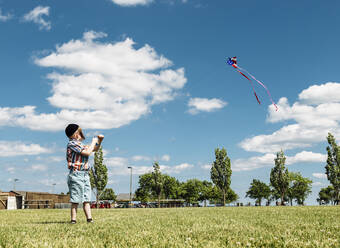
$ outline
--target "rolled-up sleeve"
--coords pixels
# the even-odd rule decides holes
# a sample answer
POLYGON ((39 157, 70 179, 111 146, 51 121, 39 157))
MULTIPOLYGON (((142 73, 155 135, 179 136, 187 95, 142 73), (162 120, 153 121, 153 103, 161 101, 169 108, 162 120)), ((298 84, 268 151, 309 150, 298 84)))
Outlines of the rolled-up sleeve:
POLYGON ((69 141, 68 148, 70 149, 76 153, 81 153, 85 148, 85 147, 81 142, 71 141, 70 143, 69 141))

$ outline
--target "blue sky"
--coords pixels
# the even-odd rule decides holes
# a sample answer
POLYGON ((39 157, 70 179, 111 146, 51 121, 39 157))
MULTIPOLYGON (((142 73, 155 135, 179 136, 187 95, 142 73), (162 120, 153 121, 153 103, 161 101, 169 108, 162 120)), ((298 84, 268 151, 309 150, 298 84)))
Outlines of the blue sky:
POLYGON ((340 36, 337 32, 340 22, 338 1, 330 1, 326 4, 320 1, 217 1, 195 0, 120 0, 76 1, 0 0, 0 62, 1 80, 0 103, 0 190, 13 189, 13 178, 19 178, 15 188, 23 190, 50 191, 63 192, 67 192, 65 153, 66 138, 63 130, 68 122, 80 123, 88 137, 100 133, 104 134, 105 161, 109 169, 109 185, 118 193, 129 192, 129 166, 134 167, 133 185, 136 190, 139 174, 147 172, 155 160, 160 162, 163 171, 183 181, 191 178, 210 179, 209 167, 214 159, 214 148, 225 147, 233 164, 232 188, 239 194, 241 202, 249 202, 245 195, 253 178, 267 182, 276 152, 283 148, 287 157, 289 171, 298 171, 313 180, 313 192, 306 203, 314 205, 320 188, 329 184, 324 175, 326 136, 330 131, 339 139, 340 89, 338 65, 340 36), (276 113, 263 87, 255 87, 262 104, 258 106, 248 81, 224 63, 227 56, 237 56, 239 65, 249 71, 266 84, 279 108, 276 113))

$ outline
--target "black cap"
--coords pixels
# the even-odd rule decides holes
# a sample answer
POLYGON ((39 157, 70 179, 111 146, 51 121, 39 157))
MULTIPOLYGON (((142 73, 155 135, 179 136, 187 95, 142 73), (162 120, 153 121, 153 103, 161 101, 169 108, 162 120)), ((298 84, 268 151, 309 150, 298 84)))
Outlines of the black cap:
POLYGON ((79 125, 75 124, 70 124, 66 127, 65 132, 66 136, 70 138, 78 129, 79 127, 79 125))

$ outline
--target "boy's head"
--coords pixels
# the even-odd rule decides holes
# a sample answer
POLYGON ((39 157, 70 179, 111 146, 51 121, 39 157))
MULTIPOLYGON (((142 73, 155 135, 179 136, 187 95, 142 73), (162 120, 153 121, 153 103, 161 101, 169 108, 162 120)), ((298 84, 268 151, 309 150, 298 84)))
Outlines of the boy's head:
POLYGON ((71 139, 71 138, 80 139, 84 140, 85 138, 84 133, 83 135, 82 129, 78 126, 80 125, 74 124, 70 124, 66 127, 65 132, 66 136, 71 139))

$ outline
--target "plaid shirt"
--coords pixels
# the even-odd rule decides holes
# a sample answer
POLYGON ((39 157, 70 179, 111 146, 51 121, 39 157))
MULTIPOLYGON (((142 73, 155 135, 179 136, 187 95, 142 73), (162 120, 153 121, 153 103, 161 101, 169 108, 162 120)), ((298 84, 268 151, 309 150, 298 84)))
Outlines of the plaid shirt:
POLYGON ((89 169, 88 160, 88 156, 81 155, 81 153, 86 147, 79 141, 75 139, 70 139, 67 145, 67 149, 66 156, 68 167, 69 170, 78 171, 88 171, 89 169))

